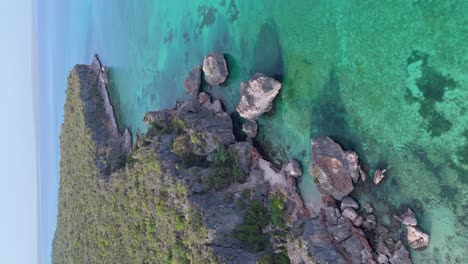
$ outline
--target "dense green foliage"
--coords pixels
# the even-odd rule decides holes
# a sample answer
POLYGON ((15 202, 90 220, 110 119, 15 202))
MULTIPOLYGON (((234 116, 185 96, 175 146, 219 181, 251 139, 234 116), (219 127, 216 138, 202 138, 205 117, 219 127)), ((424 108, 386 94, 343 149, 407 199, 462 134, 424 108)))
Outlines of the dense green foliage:
POLYGON ((74 71, 70 74, 65 109, 65 117, 61 137, 61 173, 59 201, 59 211, 57 228, 53 243, 53 263, 207 263, 214 262, 214 257, 211 251, 205 248, 204 243, 206 232, 202 225, 202 214, 189 203, 184 185, 178 182, 176 178, 161 165, 161 158, 154 150, 158 143, 151 138, 144 138, 146 142, 131 153, 124 168, 114 173, 108 178, 103 178, 99 173, 95 158, 95 146, 85 119, 83 103, 80 97, 80 80, 74 71))
POLYGON ((236 181, 239 182, 244 182, 245 176, 238 166, 232 153, 225 147, 221 145, 215 151, 212 156, 212 162, 211 166, 213 170, 213 186, 218 190, 223 188, 227 186, 232 182, 236 181))
POLYGON ((235 227, 232 237, 241 241, 250 251, 256 252, 264 250, 267 242, 267 238, 262 231, 264 227, 268 224, 268 216, 266 211, 262 204, 258 201, 254 201, 250 207, 247 210, 243 220, 242 224, 235 227))
POLYGON ((271 223, 276 227, 282 229, 284 226, 283 218, 284 204, 283 198, 278 194, 276 194, 270 199, 269 204, 270 215, 271 223))

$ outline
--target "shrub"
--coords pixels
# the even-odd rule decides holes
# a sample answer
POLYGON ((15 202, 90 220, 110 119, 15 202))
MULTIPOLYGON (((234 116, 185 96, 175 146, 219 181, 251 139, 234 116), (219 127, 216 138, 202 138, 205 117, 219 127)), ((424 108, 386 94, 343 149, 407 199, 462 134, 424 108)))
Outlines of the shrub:
POLYGON ((241 241, 245 245, 247 249, 253 252, 256 252, 264 250, 267 242, 267 238, 265 236, 262 231, 264 227, 268 224, 267 214, 263 206, 260 201, 254 201, 249 209, 248 208, 244 217, 243 222, 241 225, 236 226, 232 234, 232 237, 241 241))
POLYGON ((277 194, 273 196, 273 198, 269 200, 270 219, 272 224, 276 227, 282 229, 284 226, 283 220, 284 202, 282 197, 278 194, 277 194))

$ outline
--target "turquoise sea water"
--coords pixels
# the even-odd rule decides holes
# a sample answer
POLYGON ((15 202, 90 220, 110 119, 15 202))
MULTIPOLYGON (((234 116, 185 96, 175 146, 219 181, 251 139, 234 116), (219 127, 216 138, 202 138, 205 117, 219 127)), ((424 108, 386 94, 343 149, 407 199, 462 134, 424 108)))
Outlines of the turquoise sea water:
MULTIPOLYGON (((261 116, 258 141, 270 158, 278 161, 293 158, 299 159, 306 168, 310 159, 310 137, 329 135, 345 147, 355 150, 371 168, 391 166, 385 181, 377 187, 359 185, 353 195, 362 201, 369 200, 380 210, 395 210, 401 205, 409 205, 416 211, 421 227, 432 235, 428 250, 412 253, 415 263, 468 263, 468 115, 468 1, 356 1, 264 0, 252 1, 230 0, 202 1, 93 1, 87 0, 65 4, 62 11, 63 35, 57 37, 63 44, 63 66, 90 62, 93 53, 98 53, 104 63, 111 68, 111 96, 121 128, 130 127, 134 134, 144 131, 143 116, 147 111, 173 107, 176 101, 187 97, 182 84, 187 71, 201 63, 204 55, 216 50, 226 54, 231 72, 228 83, 206 90, 223 98, 228 110, 233 111, 239 99, 239 84, 258 71, 277 77, 284 83, 273 112, 261 116)), ((305 202, 313 210, 317 210, 320 198, 310 176, 306 173, 300 185, 305 202)))

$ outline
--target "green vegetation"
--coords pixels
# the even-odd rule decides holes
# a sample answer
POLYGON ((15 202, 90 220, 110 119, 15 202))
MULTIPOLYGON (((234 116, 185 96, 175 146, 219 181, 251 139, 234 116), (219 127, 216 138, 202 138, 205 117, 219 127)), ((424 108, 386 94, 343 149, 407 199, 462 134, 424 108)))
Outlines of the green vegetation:
POLYGON ((211 165, 213 173, 212 175, 213 185, 216 190, 224 188, 234 181, 241 182, 245 181, 245 176, 238 166, 233 154, 224 145, 220 145, 212 155, 212 163, 211 165))
POLYGON ((269 254, 265 255, 258 260, 257 263, 260 264, 289 264, 290 262, 290 260, 286 251, 282 251, 279 253, 273 254, 269 254))
POLYGON ((256 252, 264 250, 267 243, 267 237, 263 234, 262 230, 268 223, 268 218, 267 213, 260 201, 254 201, 250 207, 246 211, 242 224, 235 227, 232 237, 241 241, 245 245, 247 249, 253 252, 256 252))
MULTIPOLYGON (((130 154, 125 167, 105 178, 101 176, 95 159, 96 153, 93 138, 85 120, 85 113, 80 88, 80 80, 75 69, 68 78, 67 100, 65 106, 65 117, 61 137, 61 149, 59 209, 57 228, 53 243, 53 263, 215 263, 214 254, 203 245, 207 234, 202 224, 202 213, 189 203, 185 186, 165 170, 155 149, 160 143, 150 137, 144 138, 138 148, 130 154)), ((180 122, 175 122, 179 128, 180 122)))
POLYGON ((269 202, 270 218, 272 224, 276 227, 283 230, 284 226, 283 217, 284 201, 281 195, 277 194, 275 194, 269 202))

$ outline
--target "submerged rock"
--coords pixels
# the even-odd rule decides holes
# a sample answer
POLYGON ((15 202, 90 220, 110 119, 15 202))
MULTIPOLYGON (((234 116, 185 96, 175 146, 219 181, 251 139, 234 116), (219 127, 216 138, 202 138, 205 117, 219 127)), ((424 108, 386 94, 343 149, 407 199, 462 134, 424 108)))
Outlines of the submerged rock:
POLYGON ((378 263, 383 264, 389 263, 388 262, 388 258, 387 256, 383 254, 379 254, 378 259, 378 263))
POLYGON ((394 219, 400 222, 405 225, 410 226, 416 226, 417 224, 417 220, 414 212, 409 208, 407 208, 407 210, 401 215, 400 216, 394 215, 394 219))
POLYGON ((188 93, 193 97, 199 96, 198 95, 201 83, 201 67, 197 66, 190 71, 185 80, 184 83, 185 88, 188 93))
POLYGON ((273 107, 273 102, 278 93, 281 88, 281 83, 274 79, 266 76, 260 73, 256 73, 248 82, 241 82, 241 99, 239 104, 236 108, 240 115, 245 118, 250 120, 254 120, 264 113, 270 111, 273 107))
POLYGON ((423 232, 417 228, 413 226, 407 226, 407 238, 411 248, 416 249, 424 249, 428 247, 430 238, 429 235, 423 232))
POLYGON ((373 212, 373 208, 370 203, 367 202, 364 206, 364 209, 366 213, 371 213, 373 212))
POLYGON ((353 191, 354 187, 351 175, 357 172, 353 166, 349 167, 346 159, 345 158, 345 153, 340 146, 328 137, 321 137, 312 140, 312 153, 311 174, 318 179, 320 188, 331 195, 337 200, 341 200, 346 196, 353 191))
POLYGON ((384 174, 386 171, 386 169, 380 170, 381 169, 377 169, 374 174, 374 178, 373 181, 375 185, 377 185, 383 180, 385 176, 384 174))
POLYGON ((246 121, 242 127, 243 130, 249 138, 255 138, 257 134, 258 126, 256 122, 257 121, 247 120, 246 121))
POLYGON ((223 54, 219 53, 211 53, 205 57, 203 64, 203 71, 205 75, 206 82, 213 86, 219 85, 226 81, 228 74, 228 70, 226 61, 223 54))

